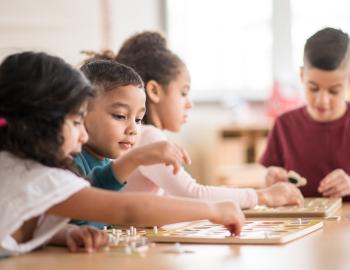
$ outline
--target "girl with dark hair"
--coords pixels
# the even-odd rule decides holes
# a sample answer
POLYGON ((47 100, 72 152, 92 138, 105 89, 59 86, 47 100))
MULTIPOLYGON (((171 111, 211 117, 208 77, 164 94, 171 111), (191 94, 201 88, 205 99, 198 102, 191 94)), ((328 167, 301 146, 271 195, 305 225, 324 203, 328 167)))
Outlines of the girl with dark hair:
POLYGON ((235 203, 229 201, 217 203, 209 203, 204 201, 179 199, 145 195, 140 193, 123 194, 92 188, 87 181, 79 176, 72 159, 81 151, 81 147, 88 139, 84 124, 88 100, 94 93, 89 83, 82 74, 60 59, 43 53, 24 52, 8 56, 0 66, 0 177, 1 181, 0 198, 0 257, 28 252, 46 243, 61 244, 67 245, 71 251, 76 251, 80 246, 84 246, 86 251, 91 252, 106 244, 107 234, 91 228, 66 224, 70 218, 117 224, 148 225, 149 226, 200 219, 206 219, 225 225, 234 233, 239 233, 243 222, 243 216, 235 203))
MULTIPOLYGON (((186 120, 188 111, 193 106, 188 96, 190 89, 190 75, 184 62, 168 48, 165 38, 157 32, 142 32, 131 37, 124 43, 116 57, 109 51, 99 54, 90 54, 93 59, 108 59, 112 58, 135 69, 140 75, 144 81, 147 98, 146 105, 147 109, 141 134, 137 147, 144 146, 157 142, 168 140, 163 130, 178 132, 186 120)), ((236 188, 229 188, 199 185, 183 168, 175 175, 163 164, 148 166, 140 166, 126 179, 128 183, 124 191, 145 191, 153 193, 163 193, 178 196, 203 199, 211 201, 226 200, 234 200, 243 208, 253 208, 257 203, 272 206, 278 206, 286 204, 301 204, 303 199, 298 189, 289 183, 279 183, 271 187, 259 190, 236 188)))

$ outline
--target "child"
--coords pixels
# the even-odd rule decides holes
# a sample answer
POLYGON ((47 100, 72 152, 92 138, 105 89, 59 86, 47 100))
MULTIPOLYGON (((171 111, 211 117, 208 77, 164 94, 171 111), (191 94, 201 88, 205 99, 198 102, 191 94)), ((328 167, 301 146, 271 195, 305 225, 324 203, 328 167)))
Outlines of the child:
POLYGON ((1 181, 0 198, 0 257, 28 252, 46 243, 65 244, 72 251, 76 251, 79 246, 84 246, 87 251, 93 251, 106 244, 107 238, 105 234, 94 229, 67 225, 68 218, 88 220, 118 224, 147 225, 149 226, 200 219, 206 219, 225 225, 233 232, 239 234, 243 220, 243 216, 237 205, 231 201, 212 203, 203 201, 153 196, 137 193, 122 194, 90 187, 89 183, 77 175, 73 157, 81 151, 81 147, 88 139, 84 126, 84 121, 88 99, 93 93, 91 86, 79 72, 60 59, 43 53, 24 52, 8 56, 0 66, 0 177, 1 181))
MULTIPOLYGON (((74 160, 85 175, 89 177, 93 186, 106 189, 118 191, 127 183, 122 180, 140 165, 147 165, 161 163, 174 165, 174 174, 178 171, 182 163, 188 163, 189 159, 186 152, 176 145, 166 142, 159 142, 129 151, 135 143, 140 132, 141 121, 145 113, 145 103, 146 99, 142 79, 133 69, 115 61, 105 60, 89 61, 81 67, 82 72, 89 79, 97 93, 96 97, 89 102, 88 111, 85 122, 85 126, 89 135, 89 139, 83 147, 83 151, 74 160), (119 158, 122 153, 127 153, 119 158)), ((101 228, 106 225, 82 221, 78 221, 77 224, 89 224, 101 228)))
MULTIPOLYGON (((167 48, 165 40, 159 33, 145 32, 134 36, 125 42, 115 60, 132 67, 140 74, 145 83, 147 98, 147 109, 144 121, 147 125, 143 127, 138 147, 161 141, 168 141, 162 130, 177 131, 186 122, 187 112, 192 106, 188 96, 190 85, 189 74, 185 65, 180 59, 167 48)), ((178 196, 216 201, 224 199, 232 199, 239 203, 242 208, 252 208, 258 203, 273 206, 288 204, 302 204, 302 197, 298 189, 288 184, 282 185, 276 185, 270 188, 257 191, 250 189, 239 189, 205 186, 199 184, 182 168, 177 175, 172 174, 163 164, 148 166, 140 166, 127 178, 128 184, 124 191, 144 191, 157 193, 163 190, 168 194, 178 196)), ((96 54, 94 58, 104 58, 109 56, 96 54)))
POLYGON ((277 118, 276 122, 269 136, 267 147, 260 161, 264 166, 268 167, 266 178, 267 185, 280 181, 287 181, 287 171, 293 170, 306 178, 308 182, 307 186, 300 188, 304 195, 314 197, 320 196, 331 197, 341 197, 350 195, 350 165, 349 161, 350 153, 350 114, 349 105, 346 101, 346 94, 349 88, 349 39, 348 34, 334 28, 326 28, 317 32, 307 40, 304 49, 304 65, 301 69, 301 80, 304 86, 306 98, 306 106, 294 110, 286 113, 277 118))

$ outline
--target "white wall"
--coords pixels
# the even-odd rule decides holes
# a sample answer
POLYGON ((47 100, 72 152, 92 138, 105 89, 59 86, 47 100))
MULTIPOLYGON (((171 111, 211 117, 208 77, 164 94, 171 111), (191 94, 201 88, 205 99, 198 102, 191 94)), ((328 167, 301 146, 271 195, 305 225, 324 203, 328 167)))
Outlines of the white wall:
POLYGON ((110 7, 109 11, 110 35, 110 48, 114 50, 118 49, 120 45, 127 37, 136 32, 148 29, 157 30, 163 30, 162 8, 163 0, 144 0, 140 1, 134 0, 21 0, 0 0, 0 60, 5 56, 10 53, 23 50, 42 50, 62 57, 72 64, 77 64, 83 57, 79 52, 82 50, 100 50, 103 45, 103 22, 106 18, 102 18, 102 3, 106 3, 110 7))
POLYGON ((164 6, 165 0, 110 0, 111 13, 110 14, 112 23, 111 34, 111 47, 115 50, 119 49, 124 40, 134 33, 146 30, 164 31, 164 6))

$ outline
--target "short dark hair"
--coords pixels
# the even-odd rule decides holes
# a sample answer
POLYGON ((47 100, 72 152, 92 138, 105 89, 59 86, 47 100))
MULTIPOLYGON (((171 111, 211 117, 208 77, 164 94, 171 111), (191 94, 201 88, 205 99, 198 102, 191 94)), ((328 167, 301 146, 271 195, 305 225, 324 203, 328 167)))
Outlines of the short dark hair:
POLYGON ((135 86, 139 88, 145 88, 141 77, 136 73, 134 69, 118 62, 114 60, 101 60, 91 59, 81 66, 81 70, 83 73, 91 83, 94 88, 98 91, 109 91, 117 88, 123 86, 131 85, 135 86))
POLYGON ((327 27, 317 32, 309 38, 307 40, 304 49, 304 62, 318 69, 331 71, 336 69, 340 67, 347 55, 349 46, 349 38, 348 34, 339 29, 327 27))
POLYGON ((6 119, 7 125, 0 128, 0 150, 6 150, 20 157, 34 160, 48 166, 65 168, 75 170, 73 162, 64 157, 61 148, 64 141, 62 134, 63 123, 67 115, 77 113, 84 102, 93 95, 93 91, 88 81, 80 72, 61 59, 42 52, 24 52, 7 56, 0 66, 0 116, 6 119))

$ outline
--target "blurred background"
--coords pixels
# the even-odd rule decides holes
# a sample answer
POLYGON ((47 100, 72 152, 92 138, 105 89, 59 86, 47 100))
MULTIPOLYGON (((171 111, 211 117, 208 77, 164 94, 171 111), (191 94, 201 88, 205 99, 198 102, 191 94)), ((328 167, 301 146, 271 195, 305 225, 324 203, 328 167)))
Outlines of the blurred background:
POLYGON ((346 0, 186 0, 8 0, 0 0, 0 60, 8 54, 24 50, 42 50, 59 56, 77 67, 82 59, 81 50, 93 50, 110 49, 117 52, 124 40, 134 33, 146 30, 160 31, 166 35, 171 49, 179 55, 187 64, 192 77, 191 96, 195 105, 187 122, 180 134, 169 134, 170 138, 179 143, 188 150, 192 158, 192 165, 187 168, 198 181, 205 184, 248 186, 261 186, 264 170, 256 163, 265 147, 266 137, 275 117, 285 111, 303 104, 303 93, 299 80, 299 68, 302 63, 302 53, 305 40, 315 32, 326 26, 338 28, 350 33, 350 1, 346 0))

